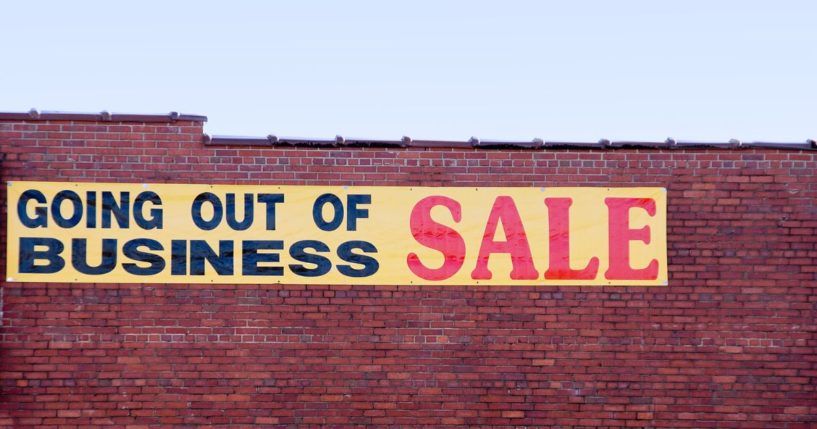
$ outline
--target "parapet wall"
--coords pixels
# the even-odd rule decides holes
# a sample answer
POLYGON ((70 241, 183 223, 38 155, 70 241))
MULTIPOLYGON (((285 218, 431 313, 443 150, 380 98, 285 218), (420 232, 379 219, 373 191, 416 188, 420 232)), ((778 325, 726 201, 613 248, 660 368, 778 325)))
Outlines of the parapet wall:
MULTIPOLYGON (((20 181, 321 185, 666 187, 668 191, 667 227, 669 284, 665 287, 577 287, 137 284, 4 283, 0 337, 0 424, 9 427, 186 427, 309 426, 686 427, 805 428, 817 423, 817 151, 772 149, 365 147, 250 146, 203 139, 201 116, 25 117, 0 118, 3 182, 20 181)), ((2 228, 2 249, 5 262, 6 230, 2 228)), ((6 187, 1 192, 5 220, 6 187)))

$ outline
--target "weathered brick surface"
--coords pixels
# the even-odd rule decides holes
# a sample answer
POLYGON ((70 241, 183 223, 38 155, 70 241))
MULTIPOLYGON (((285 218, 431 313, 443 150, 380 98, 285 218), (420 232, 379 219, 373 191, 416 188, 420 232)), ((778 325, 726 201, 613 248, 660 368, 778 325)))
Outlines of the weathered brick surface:
POLYGON ((598 150, 331 149, 204 147, 198 123, 142 124, 138 123, 40 122, 0 122, 4 180, 95 181, 199 183, 496 186, 663 186, 668 188, 668 243, 670 282, 669 287, 464 287, 49 284, 4 283, 0 355, 0 427, 157 427, 340 426, 676 427, 805 428, 817 424, 817 293, 817 155, 813 152, 765 150, 598 150))

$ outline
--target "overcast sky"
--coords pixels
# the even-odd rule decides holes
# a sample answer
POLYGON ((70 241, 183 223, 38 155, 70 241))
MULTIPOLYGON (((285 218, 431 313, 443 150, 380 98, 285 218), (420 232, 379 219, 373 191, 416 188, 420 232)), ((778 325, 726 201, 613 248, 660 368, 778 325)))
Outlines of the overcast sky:
POLYGON ((813 1, 436 1, 158 2, 6 2, 2 7, 0 66, 0 111, 46 110, 151 113, 174 111, 208 115, 206 130, 209 134, 395 138, 406 135, 416 138, 466 139, 472 136, 488 139, 596 140, 600 138, 659 140, 664 139, 802 141, 817 135, 817 2, 813 1))

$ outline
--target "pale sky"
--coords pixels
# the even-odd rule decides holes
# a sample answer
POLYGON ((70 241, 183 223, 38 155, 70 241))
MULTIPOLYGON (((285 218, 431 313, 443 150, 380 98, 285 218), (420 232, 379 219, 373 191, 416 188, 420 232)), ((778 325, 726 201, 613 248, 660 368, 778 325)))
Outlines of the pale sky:
POLYGON ((0 111, 54 110, 87 112, 164 113, 171 111, 208 115, 205 132, 218 135, 334 137, 469 139, 529 139, 595 141, 601 138, 655 140, 668 138, 716 141, 730 140, 802 141, 817 137, 817 2, 811 1, 435 1, 159 2, 24 1, 3 3, 0 30, 0 111))

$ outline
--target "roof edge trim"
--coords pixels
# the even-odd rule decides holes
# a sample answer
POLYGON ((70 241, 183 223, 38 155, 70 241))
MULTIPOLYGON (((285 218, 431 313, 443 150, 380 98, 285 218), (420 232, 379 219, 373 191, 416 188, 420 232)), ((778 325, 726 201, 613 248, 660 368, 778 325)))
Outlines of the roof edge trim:
POLYGON ((772 142, 762 141, 744 142, 733 139, 727 142, 709 142, 668 139, 660 142, 640 141, 614 141, 603 139, 596 142, 564 141, 551 141, 539 139, 524 141, 481 140, 474 137, 464 141, 446 140, 415 140, 405 136, 399 140, 360 139, 337 136, 333 139, 290 138, 272 135, 260 137, 212 136, 205 135, 203 141, 205 145, 214 146, 318 147, 377 147, 474 149, 487 150, 495 149, 512 150, 577 149, 598 149, 611 150, 632 148, 643 149, 675 149, 698 148, 740 150, 754 148, 817 151, 817 142, 811 139, 800 142, 772 142))

